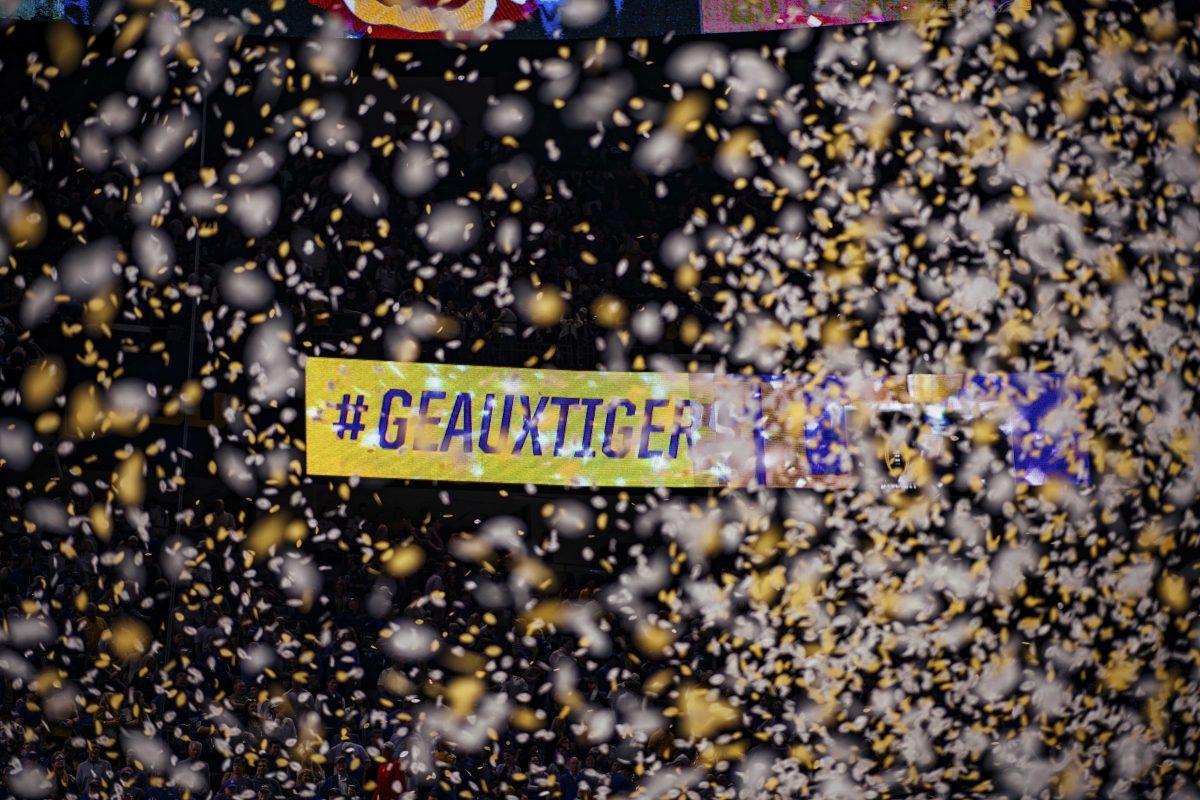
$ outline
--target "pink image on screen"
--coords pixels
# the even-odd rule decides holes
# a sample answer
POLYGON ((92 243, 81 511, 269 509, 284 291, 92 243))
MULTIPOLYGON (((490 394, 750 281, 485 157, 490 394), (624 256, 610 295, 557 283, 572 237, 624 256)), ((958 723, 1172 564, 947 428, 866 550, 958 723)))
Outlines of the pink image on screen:
POLYGON ((708 33, 724 33, 874 22, 891 21, 907 16, 912 12, 915 0, 701 0, 703 32, 708 33))

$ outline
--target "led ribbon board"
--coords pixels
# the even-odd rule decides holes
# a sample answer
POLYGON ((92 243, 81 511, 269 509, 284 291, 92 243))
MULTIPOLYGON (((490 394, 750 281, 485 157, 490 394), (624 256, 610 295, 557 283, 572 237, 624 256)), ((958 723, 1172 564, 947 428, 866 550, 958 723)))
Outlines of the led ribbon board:
MULTIPOLYGON (((551 41, 566 38, 632 37, 660 36, 670 32, 686 35, 778 30, 899 20, 916 14, 916 0, 614 0, 599 6, 599 18, 572 16, 565 0, 305 0, 278 4, 231 2, 224 0, 197 0, 191 4, 211 18, 223 16, 238 17, 253 35, 308 37, 319 32, 313 18, 326 11, 342 22, 345 36, 390 39, 455 39, 486 40, 501 36, 514 39, 551 41)), ((89 25, 105 14, 102 0, 8 0, 0 2, 0 17, 31 20, 64 19, 79 25, 89 25)))
POLYGON ((916 0, 617 0, 602 7, 606 12, 581 27, 578 20, 572 24, 564 0, 444 0, 440 2, 395 2, 391 0, 308 0, 312 5, 335 13, 345 21, 349 35, 379 38, 465 38, 503 34, 506 38, 533 39, 657 36, 672 32, 687 35, 777 30, 875 22, 890 22, 915 15, 916 0))
POLYGON ((1076 399, 1059 376, 978 375, 939 392, 918 382, 909 391, 880 385, 866 398, 854 398, 840 378, 568 371, 309 358, 306 369, 307 467, 309 474, 468 482, 625 487, 680 487, 837 485, 855 468, 847 421, 856 409, 903 407, 923 409, 934 433, 945 426, 946 413, 977 415, 1000 410, 1011 445, 1017 478, 1036 483, 1055 477, 1086 483, 1089 466, 1070 412, 1076 399))

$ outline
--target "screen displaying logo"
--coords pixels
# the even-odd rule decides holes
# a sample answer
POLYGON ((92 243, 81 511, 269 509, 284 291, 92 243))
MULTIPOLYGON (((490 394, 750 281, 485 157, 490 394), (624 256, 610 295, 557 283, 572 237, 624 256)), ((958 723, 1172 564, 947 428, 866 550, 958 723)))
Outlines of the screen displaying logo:
POLYGON ((990 420, 1007 438, 1012 469, 1018 479, 1035 485, 1053 479, 1086 484, 1090 472, 1075 408, 1080 402, 1060 375, 913 376, 897 386, 884 382, 858 395, 839 377, 640 373, 517 369, 311 358, 306 369, 307 468, 311 474, 496 483, 633 487, 769 486, 782 488, 850 486, 856 473, 882 454, 888 468, 875 470, 899 486, 915 486, 949 463, 946 457, 961 425, 990 420), (870 416, 897 412, 907 413, 921 434, 911 448, 904 442, 881 454, 863 443, 870 416))

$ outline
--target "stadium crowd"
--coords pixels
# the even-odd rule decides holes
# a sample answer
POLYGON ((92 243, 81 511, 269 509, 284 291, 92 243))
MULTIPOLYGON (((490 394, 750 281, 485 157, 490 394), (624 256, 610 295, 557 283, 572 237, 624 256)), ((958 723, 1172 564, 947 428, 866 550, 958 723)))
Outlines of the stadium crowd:
MULTIPOLYGON (((637 785, 643 746, 671 753, 664 729, 655 740, 629 736, 618 746, 583 744, 560 712, 574 703, 547 690, 560 670, 578 673, 580 703, 633 718, 645 702, 641 687, 656 673, 610 617, 597 622, 617 634, 607 655, 594 657, 575 634, 545 626, 521 637, 510 606, 479 601, 480 566, 454 558, 448 534, 431 515, 410 518, 392 508, 330 506, 319 526, 338 535, 306 544, 304 577, 316 602, 282 591, 277 576, 242 563, 240 550, 255 515, 244 499, 214 485, 212 498, 185 504, 174 494, 148 493, 142 515, 114 514, 104 536, 94 514, 106 505, 79 469, 67 470, 42 452, 32 473, 58 497, 30 507, 16 491, 4 495, 0 543, 0 607, 5 608, 0 706, 15 712, 0 724, 4 785, 30 798, 395 798, 408 789, 420 797, 590 798, 627 792, 637 785), (443 736, 432 753, 413 754, 414 711, 431 695, 425 687, 469 666, 448 656, 426 671, 387 655, 383 637, 403 621, 434 631, 445 654, 469 642, 472 653, 523 651, 504 669, 501 690, 525 716, 478 748, 457 749, 443 736), (364 561, 353 544, 366 533, 374 543, 412 544, 422 553, 420 567, 398 579, 364 561), (141 735, 149 718, 161 721, 165 739, 141 735)), ((663 234, 691 212, 677 197, 703 195, 703 169, 677 174, 673 198, 656 198, 652 180, 628 169, 628 155, 579 145, 554 166, 537 161, 535 176, 513 189, 529 206, 524 218, 543 221, 537 278, 569 291, 571 309, 552 325, 536 326, 472 288, 504 279, 495 259, 483 259, 468 279, 447 269, 427 293, 414 290, 410 273, 427 251, 411 227, 394 228, 381 257, 362 263, 344 241, 330 242, 303 224, 278 226, 253 245, 266 258, 286 244, 302 257, 301 277, 316 287, 345 289, 317 300, 290 293, 288 312, 311 327, 313 339, 341 342, 386 299, 398 311, 429 310, 448 326, 446 335, 416 337, 423 358, 431 359, 446 340, 462 340, 454 362, 518 366, 534 355, 560 367, 595 368, 610 330, 592 312, 597 299, 611 292, 639 311, 638 300, 660 297, 640 279, 641 263, 656 258, 663 234), (583 273, 573 219, 595 220, 583 236, 594 259, 626 268, 583 273), (572 187, 570 196, 548 199, 554 185, 572 187)), ((24 115, 0 117, 0 164, 32 162, 21 186, 45 203, 48 220, 103 219, 108 232, 127 242, 138 226, 113 188, 128 180, 129 165, 116 160, 101 169, 53 169, 80 159, 79 144, 56 127, 64 113, 72 129, 95 107, 68 101, 115 92, 124 77, 91 74, 56 99, 33 96, 24 115)), ((0 283, 0 374, 11 385, 38 356, 66 350, 65 331, 88 317, 83 303, 63 303, 31 330, 20 325, 22 293, 14 281, 0 283)), ((223 294, 220 276, 247 239, 234 225, 224 225, 196 243, 178 218, 164 225, 184 283, 198 288, 201 309, 244 302, 223 294)), ((325 218, 346 203, 324 163, 288 158, 277 177, 284 198, 315 197, 306 213, 325 218)), ((468 148, 461 136, 451 142, 453 170, 437 190, 453 197, 481 184, 507 155, 493 139, 468 148)), ((186 362, 187 315, 138 330, 171 343, 171 376, 186 362)), ((551 593, 564 603, 589 603, 603 581, 574 571, 551 593)), ((29 258, 58 261, 66 244, 51 227, 29 258)), ((656 331, 622 349, 622 357, 671 350, 656 331)), ((343 241, 368 236, 375 222, 363 215, 340 226, 343 241)), ((179 165, 180 176, 196 176, 205 157, 193 149, 179 165)), ((402 218, 419 216, 426 198, 419 196, 392 210, 402 218)), ((702 302, 676 297, 683 313, 710 320, 702 302)), ((365 343, 359 354, 387 357, 386 344, 365 343)), ((381 159, 372 167, 382 181, 390 168, 381 159)), ((652 304, 647 311, 661 324, 661 308, 652 304)))
MULTIPOLYGON (((150 502, 143 530, 117 529, 107 541, 68 532, 94 503, 87 492, 66 491, 60 504, 36 509, 32 521, 9 499, 4 502, 0 602, 6 610, 3 644, 10 649, 0 699, 15 715, 0 724, 0 757, 7 766, 6 783, 45 797, 397 798, 407 788, 420 797, 596 797, 632 789, 642 746, 670 749, 665 740, 590 747, 569 732, 559 698, 542 690, 558 670, 581 670, 582 702, 632 713, 644 701, 636 691, 655 669, 618 636, 608 657, 587 656, 575 636, 545 629, 523 638, 511 635, 520 626, 506 609, 491 611, 477 600, 477 571, 454 557, 437 519, 409 521, 388 508, 344 514, 333 508, 321 524, 326 541, 306 550, 315 560, 306 590, 322 599, 310 605, 240 564, 229 548, 245 536, 221 499, 198 503, 177 517, 164 502, 150 502), (443 666, 463 667, 454 660, 455 647, 485 653, 524 642, 521 662, 513 664, 499 689, 537 718, 554 720, 546 735, 531 737, 517 726, 489 739, 478 752, 460 751, 443 739, 425 761, 411 753, 413 711, 441 670, 418 671, 398 650, 388 655, 387 636, 399 623, 416 625, 440 640, 443 666), (374 542, 416 545, 425 556, 420 568, 396 580, 343 545, 366 532, 374 542), (136 741, 148 716, 162 720, 166 741, 136 741), (140 615, 114 614, 114 595, 140 615), (33 598, 53 612, 28 614, 33 598)), ((586 602, 598 584, 580 572, 550 594, 565 602, 586 602)))

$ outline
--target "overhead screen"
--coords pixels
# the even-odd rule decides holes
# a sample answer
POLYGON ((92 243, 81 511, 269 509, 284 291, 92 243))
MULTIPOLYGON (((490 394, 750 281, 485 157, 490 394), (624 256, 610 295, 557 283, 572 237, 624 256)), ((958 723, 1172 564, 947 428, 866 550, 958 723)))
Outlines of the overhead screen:
POLYGON ((1010 441, 1012 466, 1019 479, 1038 484, 1054 477, 1084 484, 1088 479, 1088 464, 1074 410, 1080 399, 1059 375, 916 376, 894 388, 882 383, 862 396, 837 376, 809 377, 539 370, 310 358, 306 368, 307 467, 310 474, 441 481, 622 487, 847 486, 866 455, 854 433, 865 414, 906 410, 924 416, 929 435, 921 446, 928 451, 954 420, 994 419, 1010 441))
MULTIPOLYGON (((297 0, 283 4, 254 0, 234 3, 229 0, 198 0, 191 5, 209 14, 239 17, 252 35, 310 36, 318 29, 313 19, 328 11, 349 37, 417 39, 435 38, 486 39, 496 38, 541 39, 656 36, 672 33, 683 35, 761 31, 897 20, 912 15, 917 7, 913 0, 614 0, 605 3, 569 2, 565 0, 420 0, 415 2, 388 0, 297 0)), ((0 3, 0 19, 65 19, 85 26, 111 17, 114 9, 97 0, 12 0, 0 3)))

